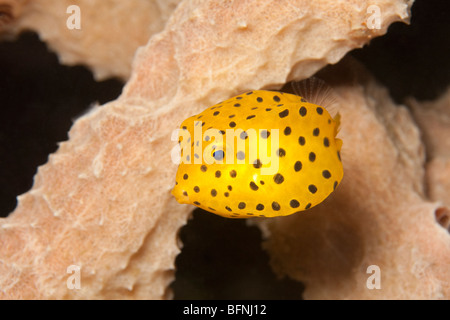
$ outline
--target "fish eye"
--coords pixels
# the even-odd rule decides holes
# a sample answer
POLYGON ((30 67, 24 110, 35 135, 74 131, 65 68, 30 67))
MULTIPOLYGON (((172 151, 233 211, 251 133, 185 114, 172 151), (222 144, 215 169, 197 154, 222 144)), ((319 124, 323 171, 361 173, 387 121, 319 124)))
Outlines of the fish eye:
POLYGON ((219 160, 217 161, 223 160, 224 156, 224 152, 221 150, 216 150, 218 151, 214 151, 213 154, 214 159, 219 160))

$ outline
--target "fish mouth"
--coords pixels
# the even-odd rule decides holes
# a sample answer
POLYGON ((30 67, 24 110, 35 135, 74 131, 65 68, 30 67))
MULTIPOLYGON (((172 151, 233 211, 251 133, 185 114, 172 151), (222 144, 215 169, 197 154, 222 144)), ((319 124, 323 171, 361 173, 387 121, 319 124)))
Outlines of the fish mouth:
POLYGON ((189 197, 184 189, 183 191, 182 188, 177 185, 172 189, 171 193, 180 204, 190 204, 189 197))

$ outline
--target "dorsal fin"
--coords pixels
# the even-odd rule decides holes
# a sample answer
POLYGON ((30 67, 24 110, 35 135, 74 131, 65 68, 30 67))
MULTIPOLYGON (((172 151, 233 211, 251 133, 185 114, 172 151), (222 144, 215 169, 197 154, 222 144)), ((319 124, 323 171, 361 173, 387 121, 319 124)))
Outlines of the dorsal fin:
POLYGON ((309 102, 314 104, 319 105, 327 109, 330 114, 335 117, 337 113, 337 109, 338 99, 333 90, 326 82, 319 78, 315 77, 311 77, 301 81, 297 81, 291 82, 291 86, 294 94, 298 95, 302 97, 309 102))

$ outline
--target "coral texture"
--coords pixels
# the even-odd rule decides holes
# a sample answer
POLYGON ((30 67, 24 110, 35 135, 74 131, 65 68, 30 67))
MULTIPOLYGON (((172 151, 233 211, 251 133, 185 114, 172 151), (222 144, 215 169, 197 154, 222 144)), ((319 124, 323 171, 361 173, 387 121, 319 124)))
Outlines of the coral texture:
MULTIPOLYGON (((249 89, 278 88, 288 80, 306 78, 327 64, 338 62, 349 50, 360 47, 376 36, 383 35, 391 22, 408 20, 409 1, 305 1, 239 1, 192 1, 180 2, 161 33, 155 34, 146 45, 138 50, 130 80, 118 100, 96 108, 76 121, 69 134, 69 138, 38 172, 32 189, 20 197, 15 212, 0 221, 0 298, 168 298, 167 286, 173 279, 174 259, 179 250, 176 235, 194 207, 180 205, 170 196, 177 167, 170 161, 171 133, 184 119, 208 106, 249 89), (71 289, 67 287, 68 269, 72 264, 81 268, 81 289, 71 289), (380 29, 367 28, 367 7, 374 4, 380 8, 380 29)), ((342 110, 343 122, 341 137, 349 148, 343 151, 344 167, 348 172, 336 196, 319 209, 292 219, 270 221, 264 228, 271 236, 267 246, 273 257, 273 264, 278 271, 305 282, 309 287, 306 297, 411 297, 419 287, 422 295, 430 297, 448 297, 440 277, 447 273, 435 259, 443 252, 448 252, 448 234, 434 222, 435 204, 425 202, 421 182, 423 157, 417 131, 405 109, 395 109, 386 97, 386 93, 371 83, 341 86, 335 81, 338 92, 343 99, 354 99, 342 110), (385 291, 367 291, 361 270, 367 263, 381 266, 385 291), (409 276, 408 283, 394 283, 403 272, 409 276), (336 266, 333 272, 325 267, 331 263, 336 266), (365 96, 365 87, 375 90, 365 96), (381 152, 375 145, 386 148, 381 152), (385 195, 382 200, 375 195, 385 195)), ((112 54, 109 70, 125 75, 124 61, 112 54)), ((103 26, 90 41, 108 38, 112 28, 103 26)), ((100 71, 104 61, 88 64, 89 58, 83 53, 83 62, 100 71)), ((40 30, 38 25, 28 25, 35 30, 40 30)))
POLYGON ((41 39, 47 43, 51 49, 57 52, 61 63, 71 65, 82 64, 91 68, 98 80, 113 76, 126 80, 130 76, 132 60, 136 49, 147 42, 150 36, 162 30, 168 18, 180 0, 134 0, 130 1, 112 0, 107 1, 79 0, 75 2, 70 0, 0 0, 0 11, 4 16, 3 23, 0 17, 0 36, 7 37, 18 33, 24 30, 32 30, 38 33, 41 39), (67 9, 74 4, 80 8, 80 29, 68 29, 66 21, 72 22, 73 11, 67 9))
POLYGON ((450 135, 450 87, 440 99, 436 101, 422 103, 412 100, 408 103, 412 108, 415 119, 422 133, 422 139, 427 148, 426 179, 426 186, 430 199, 436 201, 442 201, 446 206, 450 206, 450 141, 448 138, 450 135))

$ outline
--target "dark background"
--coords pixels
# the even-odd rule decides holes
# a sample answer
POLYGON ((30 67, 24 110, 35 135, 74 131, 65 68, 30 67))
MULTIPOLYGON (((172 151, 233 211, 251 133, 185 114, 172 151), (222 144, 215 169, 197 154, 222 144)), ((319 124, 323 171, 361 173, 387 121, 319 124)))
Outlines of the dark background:
MULTIPOLYGON (((34 33, 23 33, 13 42, 0 42, 0 217, 8 215, 16 207, 16 196, 28 191, 32 186, 37 167, 46 163, 48 155, 57 150, 57 143, 68 139, 67 134, 74 120, 88 110, 96 102, 101 104, 119 97, 124 83, 113 79, 100 82, 95 82, 90 71, 81 66, 71 67, 60 65, 55 54, 49 51, 34 33)), ((185 247, 176 260, 177 269, 176 280, 171 286, 177 299, 300 299, 303 288, 302 284, 286 279, 278 279, 269 268, 269 258, 261 248, 261 232, 255 227, 247 227, 244 220, 225 219, 196 209, 193 218, 179 233, 185 247)), ((450 83, 450 0, 417 0, 412 7, 411 25, 399 23, 391 25, 386 36, 375 38, 368 46, 348 53, 361 61, 389 90, 394 100, 400 104, 408 95, 421 100, 433 100, 443 93, 450 83)))

